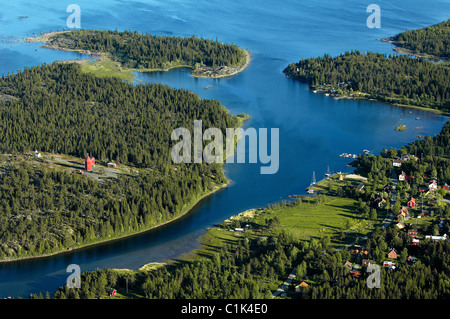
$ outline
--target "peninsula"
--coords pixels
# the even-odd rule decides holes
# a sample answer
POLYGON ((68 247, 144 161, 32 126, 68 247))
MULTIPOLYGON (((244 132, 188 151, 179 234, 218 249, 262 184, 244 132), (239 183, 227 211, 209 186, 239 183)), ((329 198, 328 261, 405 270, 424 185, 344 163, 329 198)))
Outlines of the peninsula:
POLYGON ((328 96, 338 99, 342 98, 353 99, 369 99, 410 107, 420 107, 439 113, 450 114, 450 98, 448 87, 450 80, 449 65, 446 61, 449 50, 449 22, 447 21, 439 25, 429 28, 405 32, 392 38, 391 42, 397 45, 402 44, 402 48, 411 48, 407 51, 398 51, 402 53, 411 53, 411 49, 418 58, 403 55, 387 56, 383 54, 369 52, 363 54, 356 50, 333 57, 327 54, 322 57, 303 59, 296 63, 289 64, 282 72, 288 77, 307 82, 314 93, 323 93, 328 96), (419 57, 424 55, 438 57, 444 61, 437 63, 419 57), (433 48, 428 40, 431 36, 433 40, 433 48), (442 47, 437 54, 436 47, 442 47))
POLYGON ((219 42, 193 36, 185 38, 179 37, 157 36, 127 31, 122 32, 112 31, 78 30, 72 31, 61 31, 44 34, 38 37, 26 39, 30 42, 44 42, 43 47, 57 50, 72 51, 95 56, 94 61, 86 60, 81 60, 83 71, 102 76, 116 76, 129 80, 134 78, 133 71, 145 72, 160 71, 166 71, 176 68, 184 67, 192 69, 191 75, 195 77, 210 78, 219 78, 234 75, 244 70, 250 64, 250 55, 248 51, 231 44, 223 44, 219 42))

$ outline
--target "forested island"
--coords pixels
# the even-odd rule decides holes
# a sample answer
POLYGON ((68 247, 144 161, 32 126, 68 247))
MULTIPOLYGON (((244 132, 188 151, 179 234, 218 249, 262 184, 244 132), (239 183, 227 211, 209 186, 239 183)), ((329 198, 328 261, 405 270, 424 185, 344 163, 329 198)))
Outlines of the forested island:
POLYGON ((193 130, 193 119, 203 120, 203 127, 216 127, 222 130, 242 125, 242 118, 232 115, 217 101, 200 99, 197 94, 157 84, 133 85, 116 78, 105 78, 83 73, 79 64, 54 63, 30 68, 0 79, 0 167, 0 261, 55 253, 146 230, 174 219, 185 213, 202 197, 229 183, 220 164, 173 164, 169 153, 175 142, 169 139, 174 128, 183 127, 193 130), (84 160, 88 155, 96 159, 96 170, 79 174, 85 167, 76 163, 76 159, 84 160), (119 167, 110 179, 105 172, 110 161, 119 167))
MULTIPOLYGON (((286 67, 283 72, 287 77, 307 82, 314 92, 320 92, 336 98, 373 99, 398 105, 422 107, 446 113, 450 113, 450 99, 448 87, 450 80, 450 68, 447 62, 435 63, 424 58, 416 58, 404 55, 393 56, 370 52, 363 54, 356 50, 333 57, 327 54, 322 57, 303 59, 286 67)), ((406 41, 411 48, 436 55, 437 50, 443 50, 439 56, 443 59, 448 54, 449 40, 448 21, 439 25, 425 29, 405 32, 395 37, 398 41, 406 41)))
POLYGON ((192 68, 192 76, 215 78, 233 75, 241 71, 247 67, 250 61, 250 54, 245 50, 233 44, 224 44, 214 40, 192 37, 157 36, 149 34, 141 34, 137 32, 123 31, 74 30, 49 33, 37 38, 31 38, 27 40, 45 42, 43 47, 53 49, 64 50, 96 55, 98 60, 90 63, 96 67, 109 69, 114 68, 116 72, 125 72, 133 70, 142 71, 155 71, 160 70, 167 71, 174 68, 181 67, 192 68), (117 65, 110 63, 117 61, 117 65))

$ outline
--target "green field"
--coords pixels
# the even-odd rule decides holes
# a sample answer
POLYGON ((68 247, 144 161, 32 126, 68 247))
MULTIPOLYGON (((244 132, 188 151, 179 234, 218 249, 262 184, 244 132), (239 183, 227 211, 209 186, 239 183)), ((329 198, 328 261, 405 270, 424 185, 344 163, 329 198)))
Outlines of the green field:
POLYGON ((295 237, 302 240, 308 240, 311 238, 322 238, 328 236, 330 237, 332 245, 340 245, 349 243, 353 241, 358 237, 362 237, 372 230, 377 224, 381 222, 381 218, 375 221, 362 218, 357 210, 357 201, 348 198, 334 197, 323 197, 325 198, 321 204, 303 200, 303 202, 290 205, 277 209, 264 211, 255 218, 255 222, 264 226, 266 220, 276 217, 280 220, 280 225, 274 232, 284 231, 291 234, 295 237))

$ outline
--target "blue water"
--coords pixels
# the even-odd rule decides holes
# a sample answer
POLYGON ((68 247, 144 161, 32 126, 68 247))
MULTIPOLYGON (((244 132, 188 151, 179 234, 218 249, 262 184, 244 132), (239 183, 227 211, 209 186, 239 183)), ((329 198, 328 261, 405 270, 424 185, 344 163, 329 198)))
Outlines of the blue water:
MULTIPOLYGON (((150 232, 129 238, 59 256, 30 261, 0 264, 0 296, 28 296, 31 292, 52 291, 66 283, 66 267, 73 263, 80 265, 82 271, 99 268, 125 268, 136 269, 149 262, 158 262, 179 256, 199 246, 197 238, 205 233, 205 228, 247 209, 259 207, 288 198, 293 194, 303 194, 315 170, 318 180, 329 167, 334 171, 350 171, 346 166, 349 161, 338 157, 342 152, 359 153, 366 148, 377 154, 384 148, 401 146, 415 140, 417 135, 432 135, 438 133, 448 118, 434 113, 397 107, 375 102, 338 100, 312 93, 306 85, 286 78, 281 72, 287 64, 298 60, 327 53, 335 55, 354 49, 393 54, 392 45, 377 40, 405 30, 424 27, 448 19, 449 1, 378 1, 381 11, 381 29, 368 29, 366 7, 373 1, 281 1, 169 1, 77 1, 81 8, 81 26, 87 29, 135 30, 161 35, 186 36, 196 35, 238 45, 249 50, 252 55, 251 65, 243 72, 233 77, 214 80, 192 78, 186 69, 137 75, 138 82, 155 82, 189 90, 204 98, 220 100, 232 114, 245 113, 251 116, 245 127, 280 129, 280 158, 279 171, 273 175, 260 175, 260 164, 225 164, 226 175, 232 181, 231 185, 198 204, 191 213, 178 221, 150 232), (403 132, 394 132, 393 127, 405 123, 409 129, 403 132), (413 128, 420 125, 424 127, 419 130, 413 128)), ((42 48, 37 43, 24 43, 23 39, 43 32, 66 29, 67 7, 72 1, 53 1, 38 4, 20 1, 2 3, 0 11, 0 74, 6 75, 23 68, 64 59, 78 59, 86 57, 76 53, 56 51, 42 48)))

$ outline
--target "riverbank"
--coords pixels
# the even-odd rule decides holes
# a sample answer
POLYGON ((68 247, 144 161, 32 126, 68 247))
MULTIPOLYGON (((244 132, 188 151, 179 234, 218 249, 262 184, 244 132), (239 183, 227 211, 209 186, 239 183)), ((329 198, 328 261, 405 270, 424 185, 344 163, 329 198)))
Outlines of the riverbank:
POLYGON ((72 247, 65 250, 38 256, 23 257, 7 259, 0 260, 0 263, 6 263, 22 261, 39 259, 61 255, 95 246, 105 244, 111 242, 120 240, 145 233, 146 232, 152 231, 158 228, 169 224, 176 221, 181 218, 189 214, 195 206, 201 202, 202 200, 227 187, 228 187, 231 182, 230 180, 226 183, 221 185, 217 185, 210 191, 196 197, 189 202, 184 209, 184 211, 175 218, 154 226, 150 228, 113 238, 98 241, 84 245, 75 247, 72 247))

